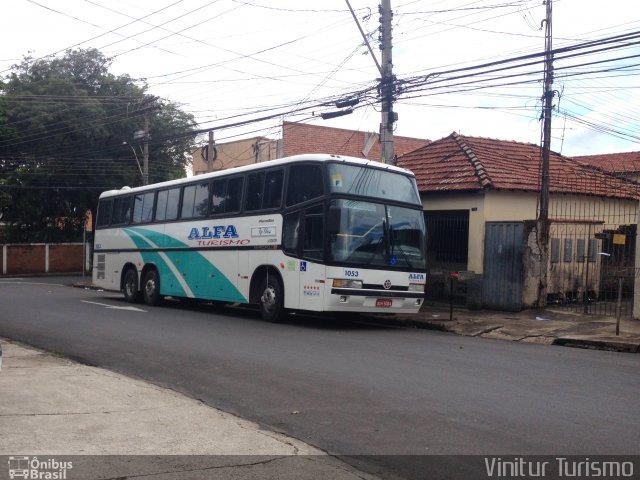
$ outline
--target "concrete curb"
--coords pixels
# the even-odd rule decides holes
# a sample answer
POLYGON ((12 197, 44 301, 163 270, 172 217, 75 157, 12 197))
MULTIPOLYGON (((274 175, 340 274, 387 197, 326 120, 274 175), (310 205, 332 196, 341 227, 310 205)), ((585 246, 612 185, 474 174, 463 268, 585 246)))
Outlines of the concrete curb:
POLYGON ((640 342, 628 341, 616 339, 596 339, 573 337, 560 337, 553 340, 553 345, 565 346, 569 347, 602 350, 631 353, 640 353, 640 342))

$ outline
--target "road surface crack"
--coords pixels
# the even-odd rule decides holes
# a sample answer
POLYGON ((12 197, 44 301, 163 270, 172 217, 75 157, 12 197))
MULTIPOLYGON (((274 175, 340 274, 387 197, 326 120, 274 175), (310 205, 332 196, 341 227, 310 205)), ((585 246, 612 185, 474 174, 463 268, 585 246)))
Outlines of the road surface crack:
POLYGON ((161 471, 150 473, 129 475, 125 476, 109 477, 103 480, 123 480, 139 478, 152 477, 160 475, 195 472, 202 471, 211 471, 232 468, 241 468, 252 467, 262 465, 266 465, 273 462, 287 458, 283 456, 277 456, 279 457, 269 458, 264 460, 247 463, 235 463, 224 465, 219 465, 206 467, 188 468, 169 470, 161 471))

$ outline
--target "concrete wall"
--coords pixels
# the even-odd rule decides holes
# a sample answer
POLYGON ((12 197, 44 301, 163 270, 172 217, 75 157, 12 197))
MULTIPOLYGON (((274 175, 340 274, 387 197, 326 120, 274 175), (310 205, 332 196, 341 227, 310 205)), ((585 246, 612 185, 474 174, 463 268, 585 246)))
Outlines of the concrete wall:
POLYGON ((485 223, 491 221, 520 221, 536 219, 536 194, 523 192, 493 191, 479 192, 441 193, 434 195, 423 195, 423 210, 469 210, 469 245, 467 270, 473 271, 480 274, 483 272, 485 223))
POLYGON ((83 259, 86 259, 87 255, 83 256, 83 244, 10 244, 0 245, 1 252, 0 275, 15 275, 49 273, 73 273, 82 272, 83 259))
POLYGON ((542 270, 541 265, 541 252, 538 241, 537 221, 525 221, 525 245, 523 251, 523 275, 522 298, 522 304, 523 308, 532 308, 538 306, 538 295, 542 270))
MULTIPOLYGON (((472 192, 423 194, 423 210, 469 210, 469 244, 468 269, 479 273, 483 272, 484 240, 485 223, 492 221, 526 221, 535 220, 537 215, 537 192, 488 191, 484 192, 472 192)), ((572 195, 552 195, 550 199, 549 215, 552 222, 574 221, 584 225, 599 223, 606 227, 635 223, 638 209, 634 201, 572 195)), ((602 231, 602 226, 600 230, 592 229, 591 235, 602 231)))

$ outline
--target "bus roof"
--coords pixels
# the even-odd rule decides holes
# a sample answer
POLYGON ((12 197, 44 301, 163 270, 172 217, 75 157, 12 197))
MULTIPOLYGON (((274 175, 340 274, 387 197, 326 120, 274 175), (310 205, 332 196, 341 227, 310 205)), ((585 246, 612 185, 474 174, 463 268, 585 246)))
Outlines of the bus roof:
POLYGON ((363 159, 355 157, 345 156, 330 154, 301 154, 293 156, 228 169, 205 173, 200 175, 173 180, 131 188, 132 187, 125 186, 117 190, 110 190, 102 192, 100 198, 127 193, 133 193, 158 188, 176 186, 195 181, 203 181, 223 175, 228 175, 246 172, 259 169, 281 166, 311 161, 316 162, 341 162, 382 169, 413 176, 413 174, 410 170, 372 160, 363 159))

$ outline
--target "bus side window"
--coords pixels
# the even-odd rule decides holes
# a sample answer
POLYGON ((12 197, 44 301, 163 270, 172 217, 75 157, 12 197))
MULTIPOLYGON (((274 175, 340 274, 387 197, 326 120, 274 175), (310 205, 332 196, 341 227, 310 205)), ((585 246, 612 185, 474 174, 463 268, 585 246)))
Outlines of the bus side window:
POLYGON ((244 181, 244 177, 237 177, 228 180, 228 184, 225 202, 225 213, 236 213, 240 211, 241 205, 244 181))
POLYGON ((96 228, 108 226, 111 222, 113 203, 113 199, 107 199, 105 200, 100 200, 98 208, 96 224, 96 228))
POLYGON ((290 206, 295 205, 321 196, 324 192, 322 167, 318 165, 306 164, 290 166, 287 190, 286 206, 290 206))
POLYGON ((181 218, 189 218, 202 217, 206 216, 208 212, 209 192, 209 183, 201 183, 184 187, 183 194, 183 200, 182 205, 181 218))
POLYGON ((295 212, 285 216, 283 226, 283 251, 289 255, 298 256, 300 225, 300 212, 295 212))
POLYGON ((158 221, 173 220, 177 219, 178 213, 178 206, 180 198, 180 188, 174 188, 172 189, 159 191, 157 198, 156 215, 155 220, 158 221))
POLYGON ((133 218, 132 223, 146 223, 151 221, 152 217, 155 193, 153 191, 148 193, 134 195, 134 203, 133 218))
POLYGON ((129 223, 131 219, 131 210, 132 196, 123 196, 115 198, 113 208, 111 222, 112 225, 123 225, 129 223))
POLYGON ((277 208, 281 206, 282 194, 284 171, 282 170, 273 170, 266 173, 264 199, 262 208, 264 209, 277 208))
POLYGON ((224 213, 225 212, 225 208, 227 193, 227 189, 228 183, 227 179, 220 179, 222 180, 217 180, 212 183, 211 210, 212 215, 224 213))
POLYGON ((241 208, 242 194, 244 181, 244 177, 235 177, 228 179, 223 179, 215 180, 212 184, 211 207, 211 214, 214 215, 227 213, 238 213, 241 208))
POLYGON ((247 211, 261 210, 264 193, 264 186, 265 172, 262 171, 247 174, 247 189, 244 208, 247 211))

